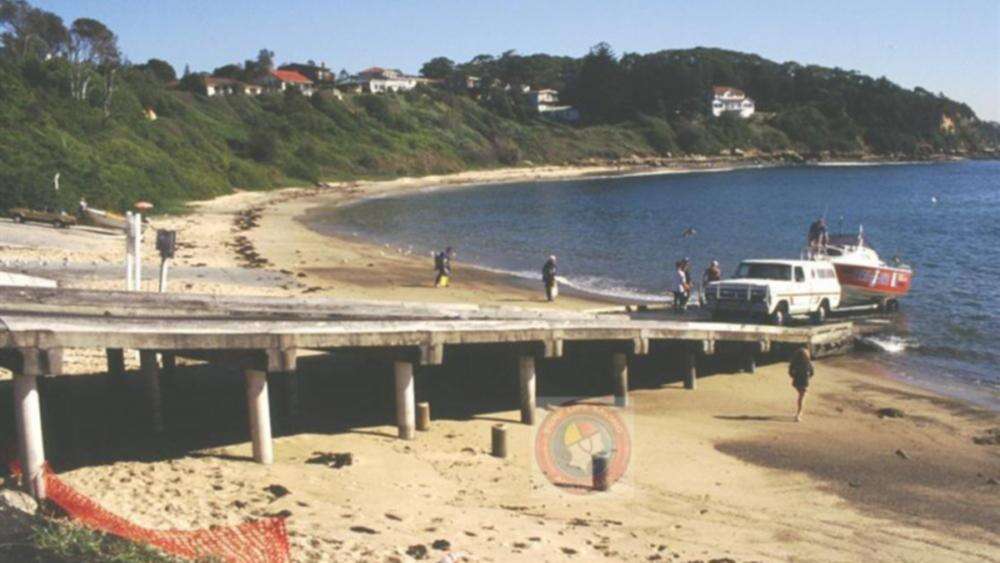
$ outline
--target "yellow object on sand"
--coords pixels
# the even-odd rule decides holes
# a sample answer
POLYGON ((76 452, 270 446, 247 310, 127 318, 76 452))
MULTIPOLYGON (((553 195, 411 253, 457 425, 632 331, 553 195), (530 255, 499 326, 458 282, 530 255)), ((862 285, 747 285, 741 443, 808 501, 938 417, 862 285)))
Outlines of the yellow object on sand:
POLYGON ((443 275, 438 278, 436 285, 436 287, 446 287, 448 286, 450 281, 450 277, 445 275, 443 275))

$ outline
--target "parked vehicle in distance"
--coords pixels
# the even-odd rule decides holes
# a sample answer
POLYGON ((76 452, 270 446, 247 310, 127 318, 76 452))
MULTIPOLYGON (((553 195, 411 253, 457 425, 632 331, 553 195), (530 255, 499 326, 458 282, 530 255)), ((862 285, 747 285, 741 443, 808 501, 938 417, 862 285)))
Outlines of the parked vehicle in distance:
POLYGON ((733 279, 709 283, 706 293, 706 302, 715 319, 732 316, 759 318, 776 325, 784 325, 793 317, 808 317, 816 324, 822 323, 833 309, 841 304, 841 287, 834 267, 830 262, 802 260, 744 260, 739 266, 733 279))
POLYGON ((62 212, 56 212, 49 210, 37 210, 21 207, 8 209, 8 214, 14 222, 20 223, 28 221, 52 224, 54 226, 58 228, 67 228, 77 224, 77 219, 72 215, 62 212))

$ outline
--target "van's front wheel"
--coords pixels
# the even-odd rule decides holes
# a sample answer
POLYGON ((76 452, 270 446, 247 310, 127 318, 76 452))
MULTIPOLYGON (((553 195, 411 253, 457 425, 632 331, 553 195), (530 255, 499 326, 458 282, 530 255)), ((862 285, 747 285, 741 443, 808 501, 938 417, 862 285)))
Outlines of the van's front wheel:
POLYGON ((785 326, 788 322, 789 315, 788 313, 787 304, 781 302, 776 308, 769 318, 771 324, 777 326, 785 326))

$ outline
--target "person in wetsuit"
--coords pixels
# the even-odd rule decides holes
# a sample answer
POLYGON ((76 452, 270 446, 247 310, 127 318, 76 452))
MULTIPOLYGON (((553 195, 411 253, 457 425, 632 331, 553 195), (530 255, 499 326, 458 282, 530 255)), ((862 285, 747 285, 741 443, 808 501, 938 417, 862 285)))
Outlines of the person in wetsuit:
POLYGON ((449 285, 451 276, 451 260, 454 254, 453 248, 449 246, 443 251, 435 255, 435 268, 437 275, 435 282, 435 287, 446 287, 449 285))
POLYGON ((555 300, 558 295, 558 284, 556 276, 557 272, 556 261, 556 256, 550 255, 548 259, 543 266, 542 271, 542 276, 547 300, 551 302, 555 300))

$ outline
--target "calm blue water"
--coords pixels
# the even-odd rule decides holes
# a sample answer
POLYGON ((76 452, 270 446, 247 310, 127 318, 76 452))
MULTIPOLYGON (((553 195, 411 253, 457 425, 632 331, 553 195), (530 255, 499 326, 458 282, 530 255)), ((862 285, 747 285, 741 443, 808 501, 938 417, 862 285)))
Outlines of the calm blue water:
POLYGON ((943 386, 960 388, 996 408, 1000 400, 1000 162, 983 162, 839 167, 801 167, 518 184, 437 191, 372 200, 322 213, 312 226, 322 231, 351 232, 419 252, 454 245, 461 261, 535 277, 547 254, 559 255, 560 273, 580 288, 625 296, 661 297, 667 293, 675 260, 687 256, 694 260, 697 278, 710 259, 720 260, 727 275, 745 257, 798 257, 809 222, 825 213, 832 230, 856 231, 862 223, 869 241, 886 260, 898 254, 917 271, 911 293, 903 302, 904 316, 893 337, 879 342, 895 352, 881 355, 901 372, 943 386), (680 236, 690 226, 698 232, 693 238, 680 236))

